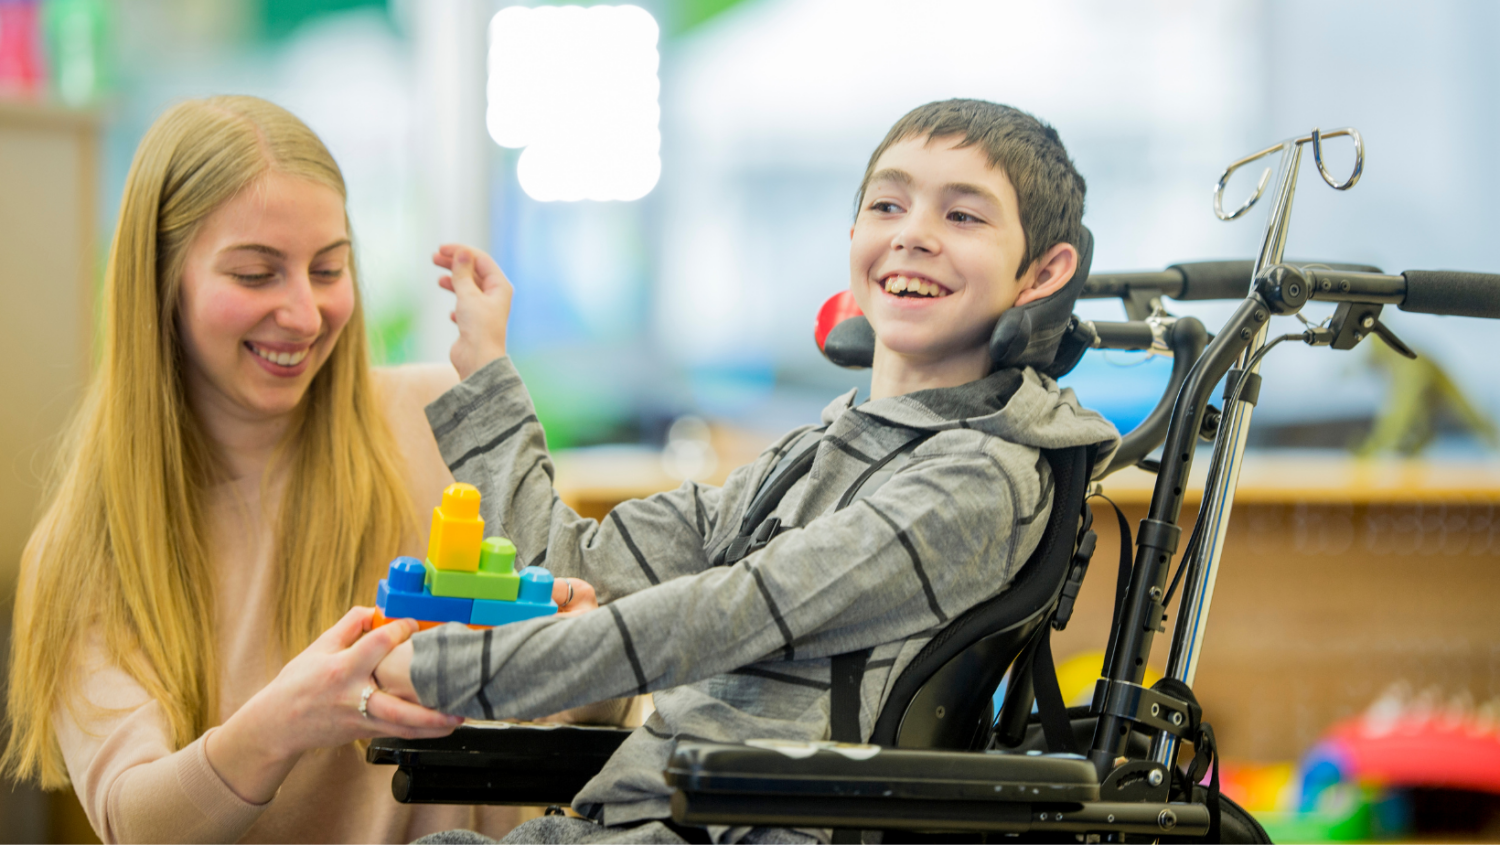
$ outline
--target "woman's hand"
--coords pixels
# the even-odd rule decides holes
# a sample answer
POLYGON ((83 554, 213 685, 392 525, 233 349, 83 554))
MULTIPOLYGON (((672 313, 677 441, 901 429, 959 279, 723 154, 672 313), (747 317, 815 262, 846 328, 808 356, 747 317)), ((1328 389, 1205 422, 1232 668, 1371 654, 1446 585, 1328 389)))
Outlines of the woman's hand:
POLYGON ((585 580, 574 578, 558 578, 553 581, 552 599, 559 607, 559 616, 575 616, 599 609, 595 589, 585 580))
MULTIPOLYGON (((406 641, 395 647, 375 668, 374 675, 379 686, 386 692, 416 704, 419 700, 411 680, 411 666, 414 650, 410 642, 406 641)), ((559 578, 554 580, 552 597, 559 607, 558 616, 575 616, 598 609, 596 593, 592 585, 582 579, 572 578, 559 578)))
POLYGON ((450 349, 450 358, 461 379, 465 379, 471 374, 490 362, 506 355, 506 332, 513 291, 513 287, 494 260, 482 251, 458 244, 444 244, 433 257, 434 264, 451 272, 438 280, 441 287, 455 293, 457 301, 450 318, 458 325, 460 336, 450 349))
POLYGON ((303 752, 316 748, 338 746, 357 740, 390 735, 411 738, 439 737, 451 733, 464 720, 439 713, 378 690, 368 696, 364 716, 359 709, 365 688, 373 683, 374 667, 417 629, 412 620, 399 620, 371 630, 374 608, 356 607, 286 665, 272 682, 255 695, 207 739, 205 749, 211 766, 239 797, 254 804, 269 801, 303 752))

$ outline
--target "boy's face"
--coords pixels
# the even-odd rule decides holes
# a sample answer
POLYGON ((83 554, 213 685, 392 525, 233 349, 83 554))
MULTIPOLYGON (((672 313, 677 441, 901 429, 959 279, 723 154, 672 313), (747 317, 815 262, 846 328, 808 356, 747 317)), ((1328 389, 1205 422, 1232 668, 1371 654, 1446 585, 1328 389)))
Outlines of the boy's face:
POLYGON ((998 315, 1015 304, 1019 293, 1034 283, 1035 268, 1018 280, 1017 271, 1026 248, 1015 191, 1005 173, 991 167, 980 146, 959 147, 962 136, 928 138, 920 135, 891 145, 878 159, 851 234, 851 290, 873 328, 880 346, 912 362, 936 362, 986 347, 998 315))

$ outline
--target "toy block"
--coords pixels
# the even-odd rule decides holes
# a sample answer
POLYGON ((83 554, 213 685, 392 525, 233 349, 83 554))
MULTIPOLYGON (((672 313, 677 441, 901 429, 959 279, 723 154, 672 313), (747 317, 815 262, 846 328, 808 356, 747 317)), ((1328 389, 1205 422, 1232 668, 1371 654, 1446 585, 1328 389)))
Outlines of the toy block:
MULTIPOLYGON (((382 626, 396 620, 385 617, 381 611, 377 606, 372 622, 372 629, 382 626)), ((435 628, 448 623, 422 620, 416 620, 418 623, 418 631, 420 632, 435 628)), ((467 624, 466 627, 475 630, 481 630, 493 626, 486 626, 467 624)))
POLYGON ((433 596, 491 600, 508 602, 516 600, 521 583, 519 575, 515 572, 501 573, 481 571, 475 572, 462 572, 438 569, 426 561, 426 586, 433 596))
POLYGON ((472 617, 473 599, 434 596, 423 587, 427 570, 422 562, 410 557, 397 557, 390 565, 387 579, 381 579, 377 591, 377 605, 386 619, 409 618, 440 623, 452 621, 468 623, 472 617))
POLYGON ((427 559, 439 570, 473 572, 478 571, 484 526, 483 519, 479 516, 480 492, 472 485, 456 483, 444 489, 442 504, 434 509, 427 559))
MULTIPOLYGON (((389 623, 396 620, 385 617, 382 611, 377 606, 372 622, 372 629, 389 623)), ((418 620, 418 631, 424 631, 439 626, 446 623, 418 620)))
POLYGON ((558 609, 551 597, 554 578, 549 571, 541 567, 525 567, 518 576, 520 587, 517 601, 499 601, 475 599, 470 622, 477 625, 498 625, 556 614, 558 609))
POLYGON ((542 604, 549 604, 556 608, 552 600, 554 578, 550 571, 542 567, 536 566, 530 566, 524 568, 519 574, 521 582, 518 601, 542 604))
POLYGON ((481 545, 479 564, 479 571, 501 574, 515 574, 515 565, 516 549, 512 542, 506 538, 500 537, 491 537, 485 539, 481 545))
POLYGON ((504 602, 475 599, 470 622, 475 625, 496 626, 524 620, 552 615, 558 611, 555 605, 545 605, 526 602, 504 602))

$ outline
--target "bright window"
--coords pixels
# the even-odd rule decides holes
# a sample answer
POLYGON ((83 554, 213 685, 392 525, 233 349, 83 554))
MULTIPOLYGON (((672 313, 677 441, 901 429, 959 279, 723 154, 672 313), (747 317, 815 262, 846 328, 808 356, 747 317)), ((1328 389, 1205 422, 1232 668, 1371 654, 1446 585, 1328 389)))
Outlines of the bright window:
POLYGON ((635 200, 650 192, 660 177, 659 27, 649 12, 632 5, 619 6, 509 7, 496 14, 490 24, 487 126, 491 137, 503 147, 524 148, 517 163, 517 178, 524 191, 538 201, 635 200))

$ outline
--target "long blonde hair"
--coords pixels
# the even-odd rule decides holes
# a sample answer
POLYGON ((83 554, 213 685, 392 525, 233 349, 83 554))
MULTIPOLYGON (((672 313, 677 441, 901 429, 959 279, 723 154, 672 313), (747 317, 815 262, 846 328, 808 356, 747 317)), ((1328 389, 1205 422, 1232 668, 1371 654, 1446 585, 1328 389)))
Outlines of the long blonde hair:
MULTIPOLYGON (((270 170, 307 179, 347 195, 341 172, 323 144, 305 124, 280 107, 252 97, 217 97, 177 104, 158 119, 140 144, 128 176, 106 273, 102 358, 59 462, 50 501, 23 554, 14 623, 7 711, 11 729, 2 767, 20 779, 36 777, 49 789, 68 782, 54 733, 56 707, 71 706, 69 683, 82 635, 93 625, 102 632, 108 656, 162 704, 177 748, 190 742, 218 720, 212 570, 203 509, 204 491, 218 476, 216 457, 186 398, 177 309, 185 254, 206 217, 270 170)), ((389 427, 374 395, 362 309, 357 298, 352 316, 305 396, 283 447, 289 467, 277 525, 275 635, 285 656, 299 651, 359 600, 380 565, 396 553, 414 529, 414 516, 389 427)))

